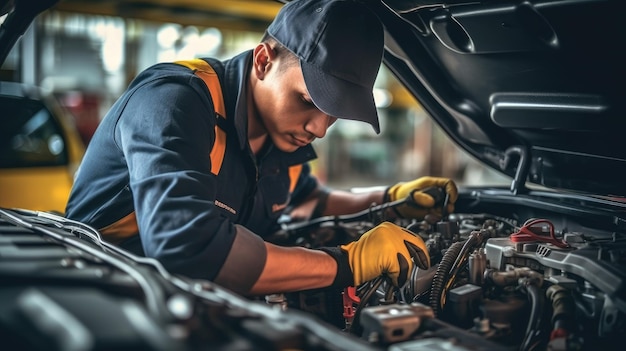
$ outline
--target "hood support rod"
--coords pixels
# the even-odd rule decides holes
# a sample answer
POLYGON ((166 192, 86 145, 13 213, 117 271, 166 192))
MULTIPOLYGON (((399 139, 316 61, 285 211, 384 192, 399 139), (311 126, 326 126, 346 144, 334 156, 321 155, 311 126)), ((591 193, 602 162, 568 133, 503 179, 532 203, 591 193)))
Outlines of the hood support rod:
POLYGON ((530 161, 529 151, 525 148, 521 146, 512 146, 505 151, 504 156, 500 161, 500 167, 502 170, 506 170, 510 163, 513 156, 518 155, 519 159, 514 179, 512 180, 510 190, 515 195, 526 191, 525 183, 529 172, 530 164, 529 159, 530 161))

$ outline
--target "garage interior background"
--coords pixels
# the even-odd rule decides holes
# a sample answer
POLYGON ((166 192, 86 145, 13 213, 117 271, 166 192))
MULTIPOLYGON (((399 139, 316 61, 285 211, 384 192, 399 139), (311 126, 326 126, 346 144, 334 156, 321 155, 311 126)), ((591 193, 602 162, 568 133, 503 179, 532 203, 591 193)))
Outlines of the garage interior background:
MULTIPOLYGON (((282 4, 273 0, 159 0, 155 1, 119 0, 65 0, 58 3, 55 8, 40 15, 11 53, 0 71, 0 79, 23 82, 39 86, 56 97, 66 112, 72 116, 83 140, 87 144, 100 119, 137 73, 156 62, 207 56, 226 58, 247 49, 253 48, 282 4)), ((508 184, 506 179, 480 165, 451 143, 443 132, 431 122, 426 113, 383 66, 375 87, 381 122, 381 134, 377 136, 367 124, 349 121, 340 121, 330 129, 326 138, 314 142, 320 159, 312 166, 319 177, 330 186, 341 188, 384 185, 425 175, 449 176, 462 185, 508 184)))

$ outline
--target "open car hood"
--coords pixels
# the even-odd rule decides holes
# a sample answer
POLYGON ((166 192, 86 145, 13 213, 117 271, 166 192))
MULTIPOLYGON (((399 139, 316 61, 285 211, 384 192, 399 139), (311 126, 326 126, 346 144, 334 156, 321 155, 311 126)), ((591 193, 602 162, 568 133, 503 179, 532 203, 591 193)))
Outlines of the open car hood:
POLYGON ((473 1, 384 0, 374 4, 387 30, 385 63, 456 143, 482 162, 514 178, 512 188, 515 193, 524 192, 526 181, 552 188, 601 195, 626 196, 626 185, 622 175, 626 173, 626 148, 621 147, 626 116, 623 98, 626 56, 620 46, 626 43, 626 32, 622 27, 623 2, 618 0, 587 0, 473 1))

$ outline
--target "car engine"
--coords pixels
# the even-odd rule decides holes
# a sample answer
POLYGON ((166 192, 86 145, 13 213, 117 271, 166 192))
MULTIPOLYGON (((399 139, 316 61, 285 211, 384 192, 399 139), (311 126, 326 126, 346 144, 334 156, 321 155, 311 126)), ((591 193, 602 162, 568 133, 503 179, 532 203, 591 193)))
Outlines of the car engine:
MULTIPOLYGON (((460 196, 455 213, 439 218, 427 218, 422 221, 396 222, 423 238, 429 250, 432 266, 427 270, 415 269, 409 282, 398 290, 382 278, 341 292, 341 299, 330 297, 328 291, 302 292, 285 296, 289 305, 318 315, 345 331, 380 346, 392 346, 392 350, 472 350, 476 349, 547 350, 619 349, 619 338, 626 330, 626 239, 621 218, 616 214, 624 210, 622 203, 599 198, 557 195, 539 191, 513 196, 506 190, 468 190, 460 196), (340 303, 342 320, 337 318, 340 303)), ((309 222, 283 225, 278 238, 295 238, 294 244, 312 247, 337 244, 357 237, 384 219, 382 214, 388 205, 382 205, 352 216, 321 218, 309 222)))
MULTIPOLYGON (((431 269, 414 269, 408 283, 397 289, 384 277, 345 290, 321 289, 248 298, 241 297, 210 282, 170 275, 157 261, 133 255, 101 240, 96 230, 53 214, 22 210, 0 209, 0 332, 3 348, 25 350, 206 350, 438 350, 617 350, 626 326, 626 240, 621 216, 626 206, 612 199, 561 195, 537 190, 513 196, 503 189, 481 190, 463 189, 453 213, 413 220, 394 221, 424 239, 431 258, 431 269)), ((386 209, 400 204, 402 200, 350 215, 291 222, 287 216, 269 242, 315 248, 352 241, 385 219, 386 209)))

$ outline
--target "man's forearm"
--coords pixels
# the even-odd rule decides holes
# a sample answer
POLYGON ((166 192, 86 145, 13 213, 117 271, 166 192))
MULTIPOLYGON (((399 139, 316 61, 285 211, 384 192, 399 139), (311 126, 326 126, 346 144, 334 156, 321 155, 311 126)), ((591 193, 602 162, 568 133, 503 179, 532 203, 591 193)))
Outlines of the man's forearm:
POLYGON ((373 203, 382 204, 384 191, 377 191, 359 194, 352 193, 347 191, 335 190, 326 189, 314 192, 310 197, 295 207, 290 213, 291 217, 295 219, 308 219, 321 216, 336 215, 342 215, 354 213, 369 208, 373 203))
POLYGON ((357 194, 345 191, 332 190, 329 195, 321 215, 343 215, 358 212, 367 209, 373 204, 382 204, 384 191, 376 191, 364 193, 359 193, 357 194))
POLYGON ((325 252, 298 247, 283 247, 275 245, 269 243, 265 243, 267 251, 267 257, 265 266, 259 278, 250 291, 251 295, 257 295, 304 290, 327 287, 331 285, 337 273, 337 264, 335 260, 325 252))

